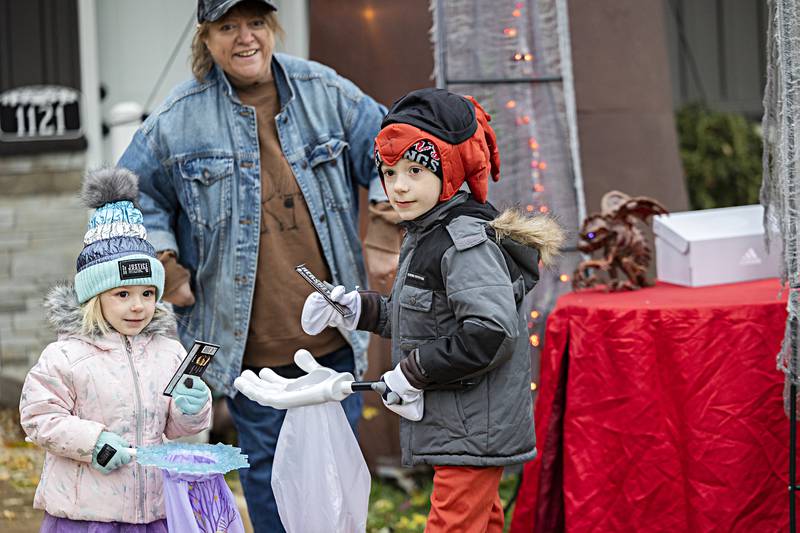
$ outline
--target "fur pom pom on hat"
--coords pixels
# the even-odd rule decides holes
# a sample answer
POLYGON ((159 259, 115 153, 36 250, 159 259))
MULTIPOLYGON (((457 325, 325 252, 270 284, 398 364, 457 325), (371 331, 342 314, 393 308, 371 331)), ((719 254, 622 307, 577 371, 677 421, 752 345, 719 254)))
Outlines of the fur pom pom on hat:
POLYGON ((136 204, 138 200, 138 179, 136 175, 126 169, 110 167, 102 167, 86 174, 80 195, 83 203, 87 208, 97 209, 108 203, 126 200, 136 204))
POLYGON ((449 200, 466 181, 475 199, 483 204, 488 198, 488 179, 490 175, 494 181, 499 181, 500 161, 495 134, 489 123, 491 118, 472 96, 461 96, 442 89, 427 88, 413 91, 395 102, 382 122, 382 128, 375 140, 375 159, 380 171, 380 164, 394 165, 403 157, 416 160, 421 156, 417 154, 407 155, 420 140, 427 140, 434 145, 440 168, 436 173, 443 181, 439 202, 449 200))
POLYGON ((89 222, 84 239, 84 247, 77 259, 75 285, 79 303, 83 303, 94 296, 113 288, 129 285, 154 285, 157 290, 157 299, 162 298, 164 283, 164 270, 155 253, 153 246, 148 242, 142 214, 135 202, 138 197, 138 177, 126 169, 107 167, 86 173, 80 197, 87 207, 96 209, 89 222))

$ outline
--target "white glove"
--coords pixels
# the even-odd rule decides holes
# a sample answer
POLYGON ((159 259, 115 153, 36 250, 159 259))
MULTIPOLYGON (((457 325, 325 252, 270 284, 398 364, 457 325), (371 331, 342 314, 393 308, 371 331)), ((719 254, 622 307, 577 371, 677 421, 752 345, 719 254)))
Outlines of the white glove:
POLYGON ((393 404, 387 403, 387 396, 389 391, 383 395, 384 406, 401 416, 412 421, 418 421, 422 419, 424 412, 424 391, 416 388, 411 385, 399 366, 383 374, 382 379, 386 384, 390 391, 396 393, 400 398, 402 402, 393 404))
POLYGON ((304 331, 310 335, 317 335, 327 327, 341 327, 350 331, 355 330, 360 316, 361 308, 361 299, 357 290, 345 293, 345 288, 340 285, 331 290, 331 299, 348 308, 353 314, 345 318, 339 313, 327 302, 323 296, 315 291, 308 296, 304 304, 301 317, 301 324, 304 331))
POLYGON ((234 382, 234 387, 247 397, 261 405, 282 409, 311 405, 333 401, 340 401, 352 393, 351 384, 354 380, 353 374, 343 372, 337 372, 329 368, 321 366, 307 350, 302 349, 295 352, 294 362, 308 374, 296 379, 289 379, 280 376, 268 368, 263 368, 258 375, 247 369, 234 382))

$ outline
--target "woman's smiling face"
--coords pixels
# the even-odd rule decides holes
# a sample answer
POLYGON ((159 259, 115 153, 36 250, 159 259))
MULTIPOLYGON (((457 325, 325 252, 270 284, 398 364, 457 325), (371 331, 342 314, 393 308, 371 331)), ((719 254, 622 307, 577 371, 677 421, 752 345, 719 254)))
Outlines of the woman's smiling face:
POLYGON ((245 9, 241 9, 237 6, 231 9, 227 14, 217 21, 209 24, 209 31, 204 41, 213 59, 224 71, 233 85, 241 88, 272 80, 271 63, 275 42, 275 37, 264 16, 245 9))

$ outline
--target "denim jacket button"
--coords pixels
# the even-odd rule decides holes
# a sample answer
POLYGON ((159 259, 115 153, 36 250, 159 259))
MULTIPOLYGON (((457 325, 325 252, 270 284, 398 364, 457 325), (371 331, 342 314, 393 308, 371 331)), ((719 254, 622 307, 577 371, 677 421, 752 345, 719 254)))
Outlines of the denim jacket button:
POLYGON ((306 169, 308 166, 308 164, 306 160, 303 160, 301 163, 301 167, 302 169, 306 169))
POLYGON ((321 222, 325 222, 326 218, 326 216, 324 213, 319 216, 319 221, 321 222))

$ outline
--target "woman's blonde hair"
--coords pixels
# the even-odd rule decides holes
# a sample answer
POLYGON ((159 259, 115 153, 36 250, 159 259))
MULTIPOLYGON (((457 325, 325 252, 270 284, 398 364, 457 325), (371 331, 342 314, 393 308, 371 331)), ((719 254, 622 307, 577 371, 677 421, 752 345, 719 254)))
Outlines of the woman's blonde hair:
MULTIPOLYGON (((82 314, 81 333, 87 336, 103 336, 108 334, 113 329, 103 315, 100 299, 100 295, 96 295, 81 305, 82 314)), ((155 320, 163 316, 166 311, 157 305, 150 323, 155 320)))
MULTIPOLYGON (((197 25, 191 46, 191 63, 192 73, 198 82, 202 82, 214 65, 214 61, 205 43, 211 26, 213 22, 202 22, 197 25)), ((249 14, 263 15, 268 27, 277 38, 283 39, 284 35, 284 31, 279 22, 275 11, 270 9, 262 2, 235 6, 231 11, 239 8, 249 14)))

